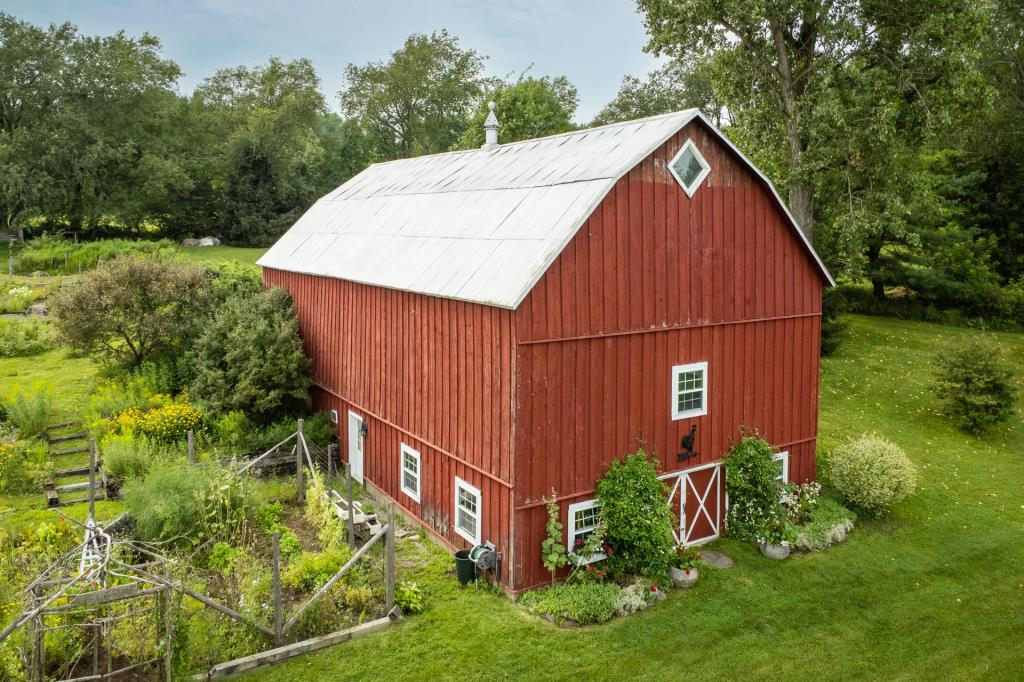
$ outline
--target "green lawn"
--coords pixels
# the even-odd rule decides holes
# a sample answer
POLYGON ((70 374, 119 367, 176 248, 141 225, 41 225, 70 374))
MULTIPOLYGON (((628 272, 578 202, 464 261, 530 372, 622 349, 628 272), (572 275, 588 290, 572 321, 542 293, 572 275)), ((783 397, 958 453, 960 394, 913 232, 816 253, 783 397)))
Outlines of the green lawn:
MULTIPOLYGON (((736 560, 734 569, 707 571, 695 590, 672 592, 668 601, 637 615, 595 628, 558 629, 529 616, 503 597, 457 587, 440 562, 418 580, 428 591, 428 610, 385 632, 249 675, 248 680, 474 679, 850 679, 1020 679, 1024 661, 1021 637, 1024 627, 1024 425, 1020 416, 999 432, 980 439, 960 435, 938 413, 927 388, 930 355, 951 337, 978 332, 895 320, 854 317, 846 342, 835 357, 825 361, 822 370, 821 434, 833 441, 874 429, 901 444, 920 467, 919 491, 884 520, 861 522, 849 540, 826 553, 798 556, 777 564, 762 558, 753 547, 726 540, 716 544, 736 560)), ((1012 350, 1019 372, 1024 375, 1024 336, 992 334, 1012 350)))
POLYGON ((234 261, 244 264, 255 264, 256 260, 266 252, 267 248, 263 247, 243 247, 221 246, 212 246, 210 247, 179 247, 178 253, 182 258, 192 261, 205 264, 214 264, 226 261, 234 261))

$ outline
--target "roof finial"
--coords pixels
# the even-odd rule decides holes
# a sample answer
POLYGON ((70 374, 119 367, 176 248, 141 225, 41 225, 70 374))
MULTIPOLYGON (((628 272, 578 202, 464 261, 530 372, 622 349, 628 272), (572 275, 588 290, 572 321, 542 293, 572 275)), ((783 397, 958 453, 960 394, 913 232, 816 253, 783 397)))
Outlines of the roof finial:
POLYGON ((489 112, 484 124, 485 136, 485 143, 481 149, 489 150, 498 147, 498 133, 499 123, 495 113, 495 102, 491 100, 488 104, 489 112))

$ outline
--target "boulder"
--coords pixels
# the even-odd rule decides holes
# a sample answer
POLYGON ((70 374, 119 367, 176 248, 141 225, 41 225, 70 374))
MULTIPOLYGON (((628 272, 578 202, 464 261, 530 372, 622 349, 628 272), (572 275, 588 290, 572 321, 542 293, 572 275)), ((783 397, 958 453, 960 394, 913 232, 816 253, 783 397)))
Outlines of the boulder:
POLYGON ((200 239, 189 238, 182 240, 181 245, 185 247, 195 247, 200 246, 200 239))
POLYGON ((49 273, 48 273, 44 271, 38 270, 30 273, 31 278, 32 277, 50 277, 49 273))
POLYGON ((42 302, 36 302, 28 307, 25 313, 26 315, 47 316, 49 311, 48 306, 42 302))
POLYGON ((216 246, 221 244, 220 240, 214 237, 207 236, 199 239, 199 246, 216 246))

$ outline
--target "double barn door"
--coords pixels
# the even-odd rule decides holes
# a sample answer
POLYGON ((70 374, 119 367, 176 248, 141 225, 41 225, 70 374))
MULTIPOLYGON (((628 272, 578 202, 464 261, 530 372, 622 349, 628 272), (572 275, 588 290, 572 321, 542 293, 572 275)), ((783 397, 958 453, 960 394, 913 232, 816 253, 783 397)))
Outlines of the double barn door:
POLYGON ((676 542, 686 546, 704 543, 719 537, 724 529, 724 519, 726 503, 724 480, 724 473, 720 464, 716 462, 661 476, 670 489, 669 503, 678 521, 678 525, 674 530, 676 542))

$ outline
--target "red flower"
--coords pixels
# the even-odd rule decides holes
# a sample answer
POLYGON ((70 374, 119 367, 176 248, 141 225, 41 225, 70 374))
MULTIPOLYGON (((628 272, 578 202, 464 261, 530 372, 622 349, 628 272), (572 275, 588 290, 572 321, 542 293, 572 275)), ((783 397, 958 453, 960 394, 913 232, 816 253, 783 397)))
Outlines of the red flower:
POLYGON ((652 593, 657 592, 657 588, 655 584, 654 586, 652 583, 651 590, 652 593))
POLYGON ((587 568, 588 571, 592 572, 595 570, 593 566, 592 565, 588 565, 587 568))

